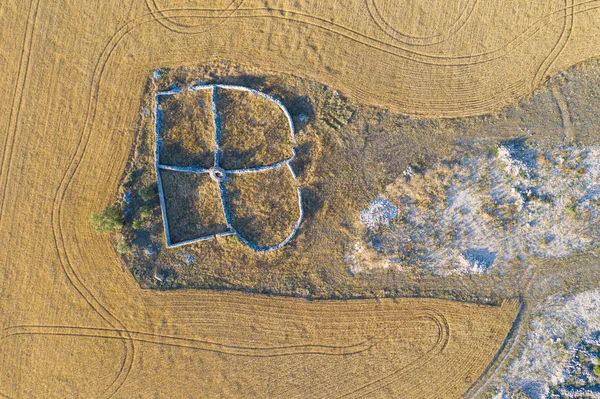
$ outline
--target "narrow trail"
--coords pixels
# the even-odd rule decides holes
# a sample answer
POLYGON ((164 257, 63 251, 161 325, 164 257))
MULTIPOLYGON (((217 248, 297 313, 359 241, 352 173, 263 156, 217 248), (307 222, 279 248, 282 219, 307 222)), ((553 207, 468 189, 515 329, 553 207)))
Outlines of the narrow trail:
MULTIPOLYGON (((497 355, 480 378, 473 384, 465 394, 463 398, 472 399, 477 399, 487 388, 497 374, 502 368, 513 352, 516 345, 520 340, 521 335, 523 328, 523 317, 527 314, 528 308, 527 304, 523 298, 520 301, 520 306, 519 311, 511 329, 503 345, 499 350, 497 355)), ((528 287, 532 279, 529 279, 527 286, 528 287)))
POLYGON ((574 0, 565 0, 565 6, 563 10, 564 14, 564 19, 561 33, 554 46, 550 52, 540 65, 536 72, 532 81, 531 88, 532 91, 538 86, 548 79, 547 73, 565 48, 571 36, 574 24, 575 8, 574 0))
POLYGON ((564 136, 562 141, 565 143, 571 143, 574 138, 572 123, 567 103, 565 98, 557 87, 552 87, 552 95, 556 102, 560 115, 563 127, 564 136))

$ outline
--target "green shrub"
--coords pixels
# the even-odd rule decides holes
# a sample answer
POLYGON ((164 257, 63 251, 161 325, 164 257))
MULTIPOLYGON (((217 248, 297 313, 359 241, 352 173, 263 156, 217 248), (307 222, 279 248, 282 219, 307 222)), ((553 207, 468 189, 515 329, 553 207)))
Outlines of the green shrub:
POLYGON ((153 199, 156 195, 157 193, 155 188, 153 187, 149 187, 141 189, 140 189, 138 193, 143 201, 149 201, 153 199))
POLYGON ((348 124, 353 115, 353 112, 345 101, 337 94, 331 92, 326 97, 322 109, 321 107, 320 116, 322 121, 332 128, 336 130, 345 126, 348 124))
POLYGON ((139 210, 139 218, 143 220, 149 218, 152 214, 152 209, 148 206, 141 206, 139 210))
POLYGON ((121 210, 115 206, 111 206, 100 212, 92 212, 90 219, 90 222, 96 231, 100 233, 107 233, 112 232, 116 230, 120 230, 123 226, 123 216, 121 210))
POLYGON ((576 208, 573 206, 566 206, 565 209, 565 214, 571 217, 577 216, 576 215, 576 208))
POLYGON ((499 146, 500 145, 496 144, 494 145, 488 149, 487 154, 488 152, 488 156, 495 157, 497 157, 499 153, 499 146))
POLYGON ((122 255, 127 253, 129 252, 131 248, 130 244, 126 241, 124 237, 120 237, 116 247, 118 253, 122 255))
POLYGON ((596 376, 600 377, 600 363, 596 364, 594 368, 593 367, 593 372, 596 376))
POLYGON ((142 228, 143 226, 143 221, 139 220, 137 220, 132 223, 132 225, 133 229, 138 230, 142 228))
POLYGON ((123 183, 124 185, 128 185, 134 182, 135 180, 135 176, 134 172, 130 172, 126 175, 125 179, 123 183))

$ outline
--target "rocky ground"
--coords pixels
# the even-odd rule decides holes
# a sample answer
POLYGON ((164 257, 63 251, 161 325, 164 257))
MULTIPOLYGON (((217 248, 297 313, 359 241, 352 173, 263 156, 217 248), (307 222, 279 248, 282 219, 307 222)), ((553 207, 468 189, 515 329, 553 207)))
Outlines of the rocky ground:
POLYGON ((485 273, 491 268, 505 268, 511 264, 518 264, 532 256, 543 258, 562 258, 597 246, 600 226, 600 147, 563 147, 546 151, 519 139, 501 143, 487 154, 466 159, 440 162, 431 169, 419 174, 408 172, 401 178, 387 187, 386 193, 374 200, 360 214, 369 248, 392 263, 427 269, 443 275, 454 273, 467 274, 485 273))

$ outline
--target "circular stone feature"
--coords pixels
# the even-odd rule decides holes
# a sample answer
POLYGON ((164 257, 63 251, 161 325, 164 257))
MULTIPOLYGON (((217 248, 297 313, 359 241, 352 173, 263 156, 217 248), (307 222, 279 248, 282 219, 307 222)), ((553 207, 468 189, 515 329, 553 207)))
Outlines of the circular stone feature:
POLYGON ((226 179, 226 175, 225 171, 221 168, 214 166, 209 170, 209 174, 212 179, 217 182, 224 182, 226 179))

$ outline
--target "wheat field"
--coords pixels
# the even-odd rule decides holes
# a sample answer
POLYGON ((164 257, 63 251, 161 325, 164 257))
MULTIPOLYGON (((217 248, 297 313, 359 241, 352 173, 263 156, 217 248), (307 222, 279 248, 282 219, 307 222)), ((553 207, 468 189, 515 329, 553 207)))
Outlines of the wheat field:
POLYGON ((90 2, 43 0, 20 1, 0 0, 0 80, 4 88, 0 105, 0 329, 0 398, 32 398, 377 397, 458 398, 483 374, 502 346, 520 307, 514 300, 497 307, 456 303, 431 299, 316 301, 203 291, 150 292, 141 290, 131 275, 123 270, 109 238, 96 234, 87 222, 91 212, 106 207, 113 199, 130 152, 145 83, 154 69, 225 59, 250 63, 266 70, 297 74, 326 84, 357 100, 412 115, 459 116, 491 112, 529 93, 550 75, 598 52, 600 2, 567 0, 533 3, 523 0, 502 2, 466 0, 451 3, 407 1, 400 13, 396 2, 379 0, 327 1, 163 0, 90 2))

